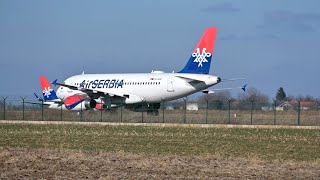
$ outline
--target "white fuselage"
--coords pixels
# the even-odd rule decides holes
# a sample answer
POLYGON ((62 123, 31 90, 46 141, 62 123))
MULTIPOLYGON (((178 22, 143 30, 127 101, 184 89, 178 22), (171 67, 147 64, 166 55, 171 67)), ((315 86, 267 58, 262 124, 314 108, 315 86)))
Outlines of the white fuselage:
MULTIPOLYGON (((139 73, 137 74, 134 73, 130 74, 85 74, 73 76, 65 80, 65 84, 78 87, 80 90, 82 88, 100 92, 104 92, 110 96, 122 94, 128 96, 124 101, 125 104, 131 104, 143 102, 153 103, 157 103, 181 98, 202 90, 219 83, 219 78, 216 76, 204 74, 163 73, 139 73)), ((60 99, 64 99, 71 95, 80 94, 86 94, 82 91, 78 90, 72 90, 66 87, 60 86, 57 91, 57 95, 60 99)))

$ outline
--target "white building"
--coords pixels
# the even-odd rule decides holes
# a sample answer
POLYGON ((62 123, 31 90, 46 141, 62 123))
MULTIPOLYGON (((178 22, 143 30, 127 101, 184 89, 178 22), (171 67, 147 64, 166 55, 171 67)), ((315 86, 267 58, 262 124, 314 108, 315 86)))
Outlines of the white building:
POLYGON ((192 111, 198 111, 199 108, 197 103, 187 103, 186 109, 192 111))
MULTIPOLYGON (((285 101, 276 108, 277 111, 284 111, 297 109, 299 105, 297 101, 285 101)), ((312 102, 302 101, 300 103, 300 110, 309 110, 317 107, 317 103, 316 102, 312 102)))

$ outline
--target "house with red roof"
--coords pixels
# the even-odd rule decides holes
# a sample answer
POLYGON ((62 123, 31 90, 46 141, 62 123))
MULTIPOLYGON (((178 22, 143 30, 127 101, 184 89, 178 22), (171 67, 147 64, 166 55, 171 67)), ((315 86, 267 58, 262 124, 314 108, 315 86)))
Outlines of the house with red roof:
MULTIPOLYGON (((298 109, 299 105, 298 101, 285 101, 276 108, 277 111, 283 111, 294 110, 298 109)), ((301 101, 300 104, 300 110, 308 110, 317 109, 318 104, 316 103, 318 102, 306 101, 301 101)))

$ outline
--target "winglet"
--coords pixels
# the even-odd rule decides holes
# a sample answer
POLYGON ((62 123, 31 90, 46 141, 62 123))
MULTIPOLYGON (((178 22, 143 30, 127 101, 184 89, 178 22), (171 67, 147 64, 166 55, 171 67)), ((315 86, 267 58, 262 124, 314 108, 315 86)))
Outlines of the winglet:
POLYGON ((241 89, 245 92, 246 92, 246 89, 247 85, 248 84, 244 85, 241 89))
POLYGON ((50 83, 53 84, 55 87, 57 85, 57 79, 52 82, 50 83))

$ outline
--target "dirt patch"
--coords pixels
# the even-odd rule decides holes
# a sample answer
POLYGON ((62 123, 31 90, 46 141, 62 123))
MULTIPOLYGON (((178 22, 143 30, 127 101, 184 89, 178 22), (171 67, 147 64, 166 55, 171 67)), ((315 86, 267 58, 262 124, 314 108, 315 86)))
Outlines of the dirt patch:
POLYGON ((181 179, 179 178, 188 179, 262 179, 320 179, 320 162, 282 162, 276 161, 270 162, 253 159, 230 158, 228 159, 210 156, 200 157, 170 156, 161 156, 141 155, 119 152, 112 153, 100 152, 84 152, 64 150, 47 150, 43 149, 39 150, 29 149, 0 149, 0 179, 102 179, 181 179))

